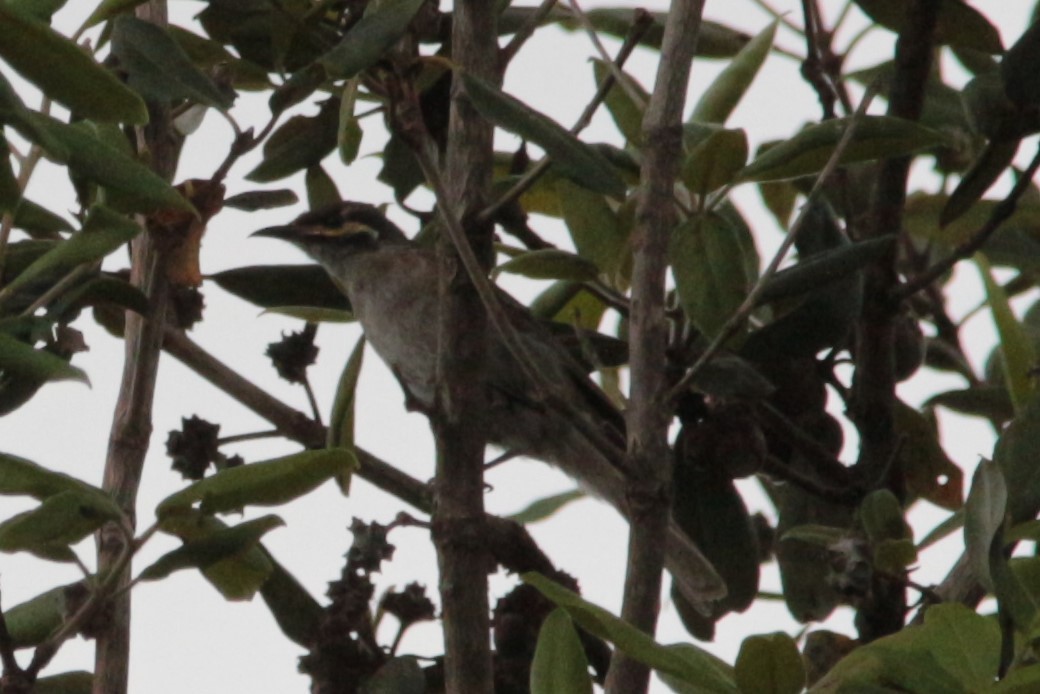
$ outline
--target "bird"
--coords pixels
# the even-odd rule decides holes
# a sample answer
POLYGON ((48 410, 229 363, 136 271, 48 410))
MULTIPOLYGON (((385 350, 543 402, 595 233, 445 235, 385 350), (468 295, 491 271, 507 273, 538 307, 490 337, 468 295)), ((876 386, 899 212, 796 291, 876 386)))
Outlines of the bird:
MULTIPOLYGON (((494 292, 521 348, 538 371, 538 379, 520 365, 504 339, 489 327, 486 361, 485 405, 477 416, 489 443, 512 456, 521 455, 555 465, 591 493, 627 515, 624 415, 591 379, 583 365, 560 344, 549 329, 508 293, 496 287, 494 292), (543 385, 550 384, 555 397, 546 399, 543 385), (552 407, 552 400, 565 403, 565 408, 552 407)), ((251 236, 279 239, 295 245, 323 267, 335 285, 345 294, 369 344, 396 376, 412 408, 430 413, 435 403, 437 364, 436 339, 439 263, 435 248, 414 242, 376 207, 367 203, 344 201, 304 213, 288 224, 264 228, 251 236)), ((672 519, 666 541, 666 564, 680 593, 694 605, 709 610, 709 604, 725 595, 725 584, 688 535, 672 519)))

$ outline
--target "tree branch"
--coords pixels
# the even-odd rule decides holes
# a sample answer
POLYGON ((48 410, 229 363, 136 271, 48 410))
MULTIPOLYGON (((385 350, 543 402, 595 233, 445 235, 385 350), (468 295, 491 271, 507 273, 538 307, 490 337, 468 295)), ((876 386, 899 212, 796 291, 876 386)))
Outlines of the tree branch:
MULTIPOLYGON (((855 367, 849 411, 860 435, 860 453, 853 470, 865 489, 888 488, 899 496, 904 495, 905 483, 900 466, 892 464, 901 444, 895 428, 896 383, 894 349, 899 303, 891 300, 892 292, 899 285, 896 242, 865 270, 863 306, 855 337, 855 367)), ((925 89, 933 58, 936 28, 941 0, 913 0, 905 4, 904 23, 896 44, 895 65, 889 100, 889 115, 916 121, 921 114, 925 89)), ((911 156, 886 159, 879 166, 865 232, 865 238, 893 237, 901 234, 911 156)), ((901 629, 904 623, 906 599, 904 586, 874 578, 870 597, 859 606, 857 624, 861 639, 866 642, 901 629)))
MULTIPOLYGON (((480 261, 489 263, 493 255, 493 222, 476 223, 479 212, 486 204, 492 180, 494 128, 471 105, 458 78, 453 81, 444 171, 451 211, 442 207, 441 214, 462 225, 468 244, 459 239, 441 238, 438 247, 441 268, 437 341, 438 375, 436 408, 431 420, 437 444, 436 500, 432 530, 438 557, 445 651, 445 685, 448 692, 492 693, 494 686, 489 640, 490 620, 487 575, 492 563, 485 542, 483 459, 487 439, 481 427, 475 425, 484 409, 488 331, 487 316, 471 278, 472 266, 465 272, 456 272, 459 255, 474 248, 480 261)), ((463 69, 494 83, 499 83, 495 7, 484 0, 455 0, 452 30, 452 59, 463 69)))
POLYGON ((1012 189, 1004 199, 995 206, 986 222, 968 238, 954 248, 950 254, 893 291, 893 301, 899 301, 906 299, 930 285, 951 269, 960 261, 969 257, 982 248, 986 242, 1015 211, 1020 198, 1032 185, 1034 177, 1040 167, 1040 145, 1037 152, 1025 171, 1021 174, 1012 189))
MULTIPOLYGON (((163 349, 234 399, 277 427, 280 433, 310 448, 324 448, 326 440, 326 428, 301 412, 281 402, 218 360, 177 329, 167 327, 164 337, 163 349)), ((432 500, 429 486, 411 477, 359 447, 354 448, 361 465, 356 474, 377 487, 427 514, 432 511, 432 500)))
MULTIPOLYGON (((169 288, 158 240, 144 223, 146 230, 131 243, 131 283, 142 291, 149 301, 149 309, 144 316, 128 310, 125 315, 125 362, 117 404, 112 424, 102 484, 124 511, 132 529, 136 516, 136 499, 152 427, 152 410, 169 288)), ((112 599, 108 607, 110 613, 105 627, 96 638, 95 667, 92 690, 96 694, 120 694, 127 691, 130 641, 130 593, 125 591, 112 599)), ((171 137, 172 127, 168 105, 149 103, 149 124, 138 130, 138 150, 147 152, 152 168, 166 180, 173 180, 179 149, 171 137)), ((126 584, 130 577, 130 560, 120 567, 119 561, 126 550, 127 539, 110 522, 98 532, 98 574, 102 575, 117 569, 116 588, 126 584)), ((159 26, 168 24, 166 0, 151 0, 136 9, 137 16, 159 26)))
MULTIPOLYGON (((701 24, 704 0, 673 0, 665 27, 655 86, 644 116, 642 130, 646 145, 633 241, 634 252, 631 311, 631 390, 628 414, 628 466, 632 479, 628 493, 630 524, 628 558, 621 617, 648 634, 654 634, 660 601, 666 535, 671 512, 672 460, 667 438, 672 409, 667 404, 665 284, 669 238, 677 217, 672 198, 682 150, 682 114, 686 99, 690 71, 701 24)), ((618 694, 645 691, 649 681, 648 666, 618 651, 612 660, 604 691, 618 694)))

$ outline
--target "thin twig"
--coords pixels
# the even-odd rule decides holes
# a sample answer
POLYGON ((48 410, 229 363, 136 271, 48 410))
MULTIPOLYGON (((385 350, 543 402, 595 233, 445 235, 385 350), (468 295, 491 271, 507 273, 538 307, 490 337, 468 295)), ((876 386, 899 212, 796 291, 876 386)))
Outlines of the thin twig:
MULTIPOLYGON (((180 330, 168 327, 165 333, 163 349, 232 398, 273 424, 287 437, 310 448, 325 447, 326 429, 303 413, 283 403, 217 359, 191 340, 180 330)), ((359 447, 354 448, 361 465, 356 474, 382 490, 398 498, 425 513, 430 513, 432 506, 429 486, 359 447)))
POLYGON ((960 261, 969 257, 982 248, 988 240, 1015 212, 1019 199, 1032 185, 1033 179, 1040 167, 1040 145, 1037 152, 1026 169, 1018 178, 1009 194, 995 206, 986 222, 967 239, 958 245, 945 257, 924 271, 893 290, 892 296, 893 300, 902 301, 929 286, 952 268, 960 261))
POLYGON ((820 22, 819 9, 814 0, 802 0, 802 6, 805 28, 806 56, 802 63, 801 73, 810 84, 816 92, 823 111, 823 120, 833 119, 835 115, 836 92, 824 70, 819 42, 823 32, 820 22))
POLYGON ((226 445, 240 442, 257 440, 275 437, 283 435, 279 429, 269 430, 228 436, 218 438, 217 443, 218 446, 226 445))
POLYGON ((864 116, 870 103, 877 92, 878 86, 876 82, 868 88, 855 113, 851 118, 833 153, 818 176, 799 213, 781 245, 739 308, 724 325, 716 337, 668 394, 668 400, 675 401, 684 393, 699 372, 722 348, 731 337, 736 334, 757 305, 759 298, 765 287, 775 274, 803 228, 815 201, 822 193, 824 186, 838 167, 842 157, 852 140, 858 125, 864 116))
MULTIPOLYGON (((72 269, 60 280, 51 286, 20 313, 22 317, 32 316, 38 310, 62 295, 85 276, 94 272, 100 267, 100 261, 93 261, 79 265, 72 269)), ((4 291, 0 289, 0 305, 9 297, 4 295, 4 291)))
POLYGON ((790 30, 798 33, 802 33, 803 29, 788 17, 788 12, 781 12, 775 9, 764 0, 751 0, 757 6, 775 19, 779 21, 790 30))
POLYGON ((621 69, 611 58, 605 47, 600 40, 595 28, 576 0, 566 0, 576 18, 609 70, 620 87, 639 109, 645 109, 646 105, 643 95, 638 93, 625 77, 621 69))
POLYGON ((322 423, 320 408, 317 402, 314 392, 305 373, 302 379, 302 385, 305 391, 314 420, 320 424, 322 423))
MULTIPOLYGON (((93 589, 91 593, 76 612, 62 623, 58 630, 37 647, 29 666, 25 670, 26 674, 35 679, 43 668, 47 666, 64 642, 78 632, 89 619, 93 617, 100 608, 115 595, 115 591, 123 579, 123 574, 128 568, 136 548, 131 536, 128 541, 125 537, 117 559, 106 570, 101 581, 93 589)), ((125 517, 118 525, 124 532, 129 520, 125 517)))
MULTIPOLYGON (((544 175, 551 165, 551 159, 546 155, 525 173, 517 182, 477 216, 477 223, 489 223, 507 205, 513 202, 526 192, 544 175)), ((611 62, 620 70, 638 45, 639 41, 653 23, 652 17, 645 12, 636 14, 636 19, 621 46, 615 59, 611 62)), ((612 73, 607 75, 588 104, 570 129, 571 134, 578 136, 591 121, 593 116, 617 81, 612 73)))
POLYGON ((527 20, 517 31, 509 42, 499 53, 499 68, 502 72, 513 59, 520 49, 533 34, 543 21, 551 12, 557 3, 557 0, 543 0, 541 4, 527 20))

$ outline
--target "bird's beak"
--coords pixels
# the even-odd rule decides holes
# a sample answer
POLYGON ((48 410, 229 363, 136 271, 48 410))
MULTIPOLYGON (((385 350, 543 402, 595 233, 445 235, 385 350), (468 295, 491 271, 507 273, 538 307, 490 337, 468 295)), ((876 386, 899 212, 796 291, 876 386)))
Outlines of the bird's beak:
POLYGON ((300 236, 300 231, 298 227, 286 225, 274 226, 261 229, 251 234, 250 237, 274 238, 289 241, 297 240, 300 236))

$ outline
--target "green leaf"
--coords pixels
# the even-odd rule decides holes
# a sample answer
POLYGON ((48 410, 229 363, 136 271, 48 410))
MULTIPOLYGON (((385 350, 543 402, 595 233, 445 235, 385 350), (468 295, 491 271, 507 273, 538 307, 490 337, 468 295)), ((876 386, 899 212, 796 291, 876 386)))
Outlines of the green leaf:
POLYGON ((1014 409, 1007 389, 1002 386, 987 386, 983 385, 939 393, 931 397, 923 405, 924 409, 941 406, 958 413, 988 418, 1000 422, 1008 421, 1014 417, 1014 409))
POLYGON ((670 676, 683 683, 697 685, 701 692, 734 694, 737 690, 733 677, 732 669, 721 660, 698 648, 686 644, 681 650, 655 643, 651 637, 600 607, 586 601, 575 593, 536 573, 522 574, 522 580, 537 589, 556 605, 563 608, 577 624, 592 634, 610 642, 633 658, 653 668, 661 674, 670 676))
POLYGON ((905 520, 902 506, 894 494, 886 488, 869 493, 861 503, 859 509, 859 516, 868 540, 872 543, 878 543, 885 540, 891 540, 912 539, 912 532, 905 520))
POLYGON ((780 538, 781 542, 792 541, 798 541, 808 543, 823 548, 828 549, 847 538, 848 530, 840 528, 813 524, 807 524, 794 527, 784 532, 780 538))
MULTIPOLYGON (((726 595, 711 606, 710 616, 713 621, 732 611, 742 612, 748 608, 755 598, 759 587, 759 547, 758 538, 746 505, 731 477, 722 470, 721 465, 701 465, 684 457, 676 461, 673 480, 674 496, 673 517, 678 526, 704 554, 724 581, 727 589, 726 595)), ((679 613, 688 629, 696 636, 701 636, 699 620, 691 619, 689 610, 679 613)), ((680 592, 672 588, 677 607, 687 602, 680 592)), ((702 608, 693 612, 704 612, 702 608)))
MULTIPOLYGON (((720 58, 733 56, 752 38, 746 34, 710 20, 702 20, 696 48, 696 55, 702 57, 720 58)), ((623 39, 627 36, 633 23, 634 15, 632 9, 623 7, 589 9, 586 14, 593 27, 599 32, 623 39)), ((640 39, 640 45, 656 48, 660 48, 663 35, 663 29, 667 16, 667 12, 649 12, 654 23, 640 39)), ((583 30, 582 24, 576 20, 568 12, 560 12, 551 16, 557 21, 560 21, 563 28, 572 31, 583 30)), ((507 13, 532 8, 508 8, 507 13)))
POLYGON ((127 15, 115 19, 112 34, 112 51, 119 59, 121 67, 128 72, 128 85, 147 99, 166 101, 185 99, 220 109, 228 109, 235 100, 229 94, 220 90, 207 75, 198 69, 176 41, 158 25, 127 15))
POLYGON ((343 474, 347 468, 357 468, 357 460, 351 451, 339 448, 303 452, 271 460, 225 469, 167 497, 157 506, 157 515, 161 518, 188 509, 196 502, 201 502, 202 513, 219 513, 237 510, 247 506, 271 506, 286 503, 311 491, 332 477, 343 474))
POLYGON ((919 694, 968 694, 970 690, 952 673, 940 665, 937 655, 932 650, 941 636, 936 629, 927 629, 923 626, 909 626, 892 635, 878 639, 865 646, 858 647, 842 659, 813 686, 812 692, 850 692, 877 693, 898 691, 919 694))
POLYGON ((686 157, 682 172, 682 180, 691 192, 703 196, 732 182, 737 174, 746 164, 748 153, 748 144, 746 132, 742 129, 738 130, 716 129, 694 147, 686 157))
POLYGON ((797 694, 802 691, 806 680, 805 669, 797 646, 790 636, 782 632, 776 632, 771 634, 751 636, 743 640, 735 665, 735 678, 741 692, 747 694, 797 694))
POLYGON ((277 265, 249 266, 225 271, 206 277, 228 292, 262 308, 289 307, 312 307, 342 311, 350 311, 351 307, 344 295, 329 278, 328 274, 317 264, 305 265, 277 265))
POLYGON ((224 208, 232 208, 250 212, 259 210, 276 208, 294 205, 300 200, 294 191, 287 189, 278 189, 276 190, 259 190, 236 194, 225 199, 223 204, 224 208))
POLYGON ((1034 22, 1005 54, 1000 64, 1001 76, 1007 96, 1010 100, 1020 106, 1026 107, 1040 105, 1040 76, 1036 68, 1040 61, 1040 22, 1034 22))
POLYGON ((535 523, 550 517, 569 503, 586 497, 586 493, 579 489, 569 491, 542 498, 531 503, 521 511, 505 516, 510 520, 522 524, 535 523))
POLYGON ((349 165, 355 161, 358 155, 363 137, 363 132, 358 119, 355 114, 355 109, 359 80, 355 78, 347 81, 343 88, 339 116, 339 127, 337 133, 337 148, 342 162, 349 165))
POLYGON ((358 688, 358 694, 423 694, 427 693, 426 678, 423 670, 415 656, 400 656, 392 658, 385 663, 369 678, 358 688))
POLYGON ((519 136, 540 146, 564 175, 595 192, 621 197, 625 192, 625 185, 607 159, 597 150, 582 142, 554 121, 477 77, 464 71, 458 73, 474 106, 483 116, 497 125, 519 136))
POLYGON ((979 464, 974 474, 971 489, 965 504, 965 516, 964 535, 966 551, 976 578, 988 591, 993 592, 994 586, 990 571, 990 554, 995 535, 1004 523, 1008 497, 1008 489, 999 466, 993 462, 983 459, 979 464))
POLYGON ((557 607, 544 620, 540 629, 535 651, 531 665, 530 686, 531 694, 580 694, 585 691, 590 694, 593 690, 589 672, 589 664, 580 639, 571 618, 563 608, 557 607))
POLYGON ((534 279, 547 279, 568 280, 581 282, 594 280, 599 275, 599 268, 593 263, 577 255, 557 249, 542 249, 523 253, 495 267, 493 271, 493 276, 503 273, 515 274, 534 279))
POLYGON ((603 195, 593 192, 562 177, 555 184, 563 217, 578 254, 591 261, 612 281, 625 265, 629 254, 627 233, 622 229, 618 217, 603 195))
POLYGON ((101 66, 86 52, 70 40, 60 35, 43 22, 15 9, 10 4, 0 4, 0 23, 3 27, 4 39, 0 44, 0 57, 46 95, 83 117, 101 121, 141 124, 148 122, 148 112, 141 98, 117 79, 112 73, 101 66))
POLYGON ((1009 494, 1007 509, 1013 524, 1035 518, 1040 508, 1040 465, 1036 465, 1036 453, 1040 448, 1040 398, 1034 397, 1020 410, 1015 418, 1000 435, 993 452, 993 461, 1001 467, 1009 494))
POLYGON ((1005 532, 1003 538, 1006 545, 1023 541, 1040 541, 1040 519, 1034 519, 1032 520, 1023 522, 1016 525, 1005 532))
POLYGON ((54 14, 65 6, 67 0, 7 0, 7 4, 15 10, 23 13, 47 23, 50 23, 54 14))
POLYGON ((190 202, 165 180, 131 156, 103 141, 89 123, 81 122, 74 125, 66 124, 38 113, 33 119, 38 126, 68 151, 68 165, 76 173, 112 190, 127 195, 129 211, 147 212, 163 209, 195 211, 190 202))
POLYGON ((906 482, 907 492, 914 498, 923 498, 936 505, 952 511, 961 507, 963 499, 963 470, 949 458, 939 441, 935 430, 921 411, 897 399, 894 413, 896 433, 902 441, 897 462, 906 482))
POLYGON ((725 123, 750 86, 769 53, 774 40, 778 22, 774 21, 744 46, 728 65, 719 74, 709 87, 705 90, 690 116, 690 120, 703 123, 725 123))
POLYGON ((1020 140, 1016 139, 1003 140, 992 139, 987 144, 971 168, 961 179, 948 200, 940 216, 940 225, 944 227, 960 217, 986 193, 992 185, 1011 165, 1019 147, 1020 140))
MULTIPOLYGON (((991 54, 1001 53, 1003 48, 998 31, 982 14, 961 0, 941 0, 936 31, 936 41, 943 44, 976 50, 991 54)), ((900 32, 906 20, 906 3, 889 0, 855 0, 856 4, 874 21, 897 33, 900 32)))
POLYGON ((73 671, 40 678, 36 681, 32 690, 34 694, 90 694, 93 690, 93 674, 86 671, 73 671))
MULTIPOLYGON (((650 96, 637 80, 626 73, 622 72, 626 86, 615 83, 607 94, 604 102, 617 127, 628 143, 638 147, 642 142, 642 123, 644 111, 650 96), (639 102, 632 98, 631 93, 638 94, 639 102)), ((600 85, 613 74, 604 61, 593 59, 595 81, 600 85)))
POLYGON ((350 311, 306 306, 281 306, 264 310, 261 315, 271 314, 286 316, 314 323, 346 323, 356 320, 350 311))
POLYGON ((297 115, 282 124, 265 142, 263 150, 263 161, 245 177, 255 182, 270 182, 287 177, 299 171, 318 164, 335 149, 337 143, 339 99, 330 99, 321 108, 318 114, 312 117, 297 115))
POLYGON ((939 541, 944 539, 963 527, 965 522, 965 513, 963 507, 954 512, 925 535, 916 546, 917 551, 920 552, 939 541))
POLYGON ((325 613, 323 608, 289 572, 261 548, 272 567, 267 578, 263 582, 260 588, 261 596, 281 630, 287 637, 299 645, 308 648, 314 643, 314 639, 325 613))
POLYGON ((35 279, 44 275, 65 273, 79 265, 100 260, 137 236, 141 230, 139 225, 126 217, 99 205, 95 205, 90 211, 82 231, 59 243, 35 261, 6 286, 5 291, 12 292, 28 284, 35 279))
POLYGON ((89 378, 83 370, 72 365, 67 361, 49 352, 37 349, 0 331, 0 370, 7 375, 43 383, 48 381, 69 380, 79 381, 88 385, 90 384, 89 378))
POLYGON ((730 224, 723 216, 713 213, 693 215, 673 231, 669 255, 672 272, 681 304, 688 318, 704 335, 714 337, 730 317, 736 312, 749 292, 755 278, 749 276, 745 255, 747 241, 741 238, 746 232, 730 224))
POLYGON ((289 108, 303 101, 324 85, 328 80, 326 72, 320 64, 313 63, 293 73, 281 84, 272 91, 268 103, 272 115, 279 115, 289 108))
POLYGON ((1000 660, 1000 631, 996 620, 984 617, 958 603, 934 604, 926 610, 924 617, 924 628, 930 651, 944 670, 953 674, 962 683, 973 691, 989 691, 997 674, 1000 660))
POLYGON ((84 494, 92 493, 103 497, 107 496, 106 492, 63 473, 54 472, 28 460, 15 456, 0 453, 0 495, 25 495, 42 501, 54 495, 69 491, 84 494))
POLYGON ((102 0, 83 24, 84 28, 88 28, 113 18, 130 10, 148 0, 102 0))
POLYGON ((789 181, 766 181, 758 184, 759 192, 764 204, 773 216, 781 230, 787 230, 799 192, 798 188, 789 181))
POLYGON ((105 496, 76 490, 68 490, 49 496, 35 509, 16 515, 0 524, 0 551, 9 552, 28 551, 42 557, 61 560, 72 558, 68 546, 77 543, 98 529, 106 522, 119 519, 122 515, 117 506, 105 496))
POLYGON ((1036 356, 1032 344, 1011 309, 1007 295, 991 273, 988 262, 980 255, 975 255, 975 261, 986 289, 987 299, 999 338, 1005 378, 1016 412, 1020 411, 1032 396, 1035 390, 1033 386, 1031 373, 1036 363, 1036 356))
MULTIPOLYGON (((273 575, 274 562, 260 544, 256 545, 200 567, 201 575, 228 600, 251 600, 273 575)), ((228 529, 227 524, 212 516, 193 509, 187 509, 161 519, 160 526, 161 531, 177 536, 186 544, 205 545, 210 538, 224 534, 228 529)), ((244 534, 249 535, 253 530, 245 530, 244 534)), ((302 604, 295 605, 302 608, 302 604)))
POLYGON ((1003 679, 992 686, 987 690, 993 694, 1031 694, 1040 689, 1040 664, 1034 664, 1013 670, 1003 679))
POLYGON ((337 45, 320 58, 320 63, 324 66, 330 77, 337 79, 347 79, 353 77, 382 58, 388 49, 404 35, 413 18, 426 0, 386 0, 371 5, 364 15, 343 37, 337 45))
POLYGON ((53 588, 22 603, 4 609, 4 617, 7 629, 15 648, 24 648, 39 645, 62 624, 69 613, 66 598, 67 590, 81 588, 81 583, 53 588))
POLYGON ((206 71, 218 67, 227 71, 233 87, 239 90, 250 90, 257 91, 270 90, 272 86, 266 70, 252 62, 238 58, 227 50, 217 41, 203 37, 177 26, 169 26, 165 29, 195 64, 206 71))
POLYGON ((284 521, 277 516, 267 515, 262 517, 241 523, 235 526, 218 530, 202 538, 187 541, 184 545, 163 555, 140 573, 139 580, 149 581, 165 578, 175 571, 192 568, 203 570, 223 560, 238 556, 256 547, 263 535, 275 528, 284 525, 284 521))
POLYGON ((305 177, 305 186, 307 193, 308 205, 309 209, 314 210, 321 209, 343 200, 333 180, 321 165, 313 165, 306 170, 305 177))
MULTIPOLYGON (((69 154, 66 148, 55 138, 39 125, 35 118, 37 113, 27 108, 6 78, 0 72, 0 122, 5 122, 11 125, 17 132, 30 141, 41 146, 51 157, 60 162, 67 161, 69 154)), ((16 186, 12 189, 13 178, 8 183, 7 195, 21 195, 16 186)), ((4 141, 4 154, 9 156, 9 149, 4 141)))
POLYGON ((878 238, 839 246, 802 258, 795 264, 778 272, 767 282, 760 295, 759 305, 782 299, 794 297, 808 293, 830 284, 847 279, 850 275, 864 268, 890 249, 895 242, 895 238, 878 238))
MULTIPOLYGON (((339 379, 330 417, 326 444, 328 448, 342 448, 353 452, 355 444, 355 423, 356 389, 363 362, 365 342, 364 335, 357 342, 339 379)), ((351 478, 353 467, 347 467, 337 478, 337 482, 344 495, 349 494, 351 478)))
MULTIPOLYGON (((817 173, 822 170, 833 153, 852 117, 833 119, 809 126, 791 138, 768 149, 739 172, 737 179, 743 181, 764 181, 790 179, 817 173)), ((944 139, 941 134, 910 121, 888 116, 865 116, 860 118, 850 143, 845 149, 840 159, 843 164, 909 155, 943 143, 944 139)))

